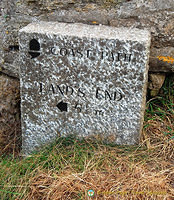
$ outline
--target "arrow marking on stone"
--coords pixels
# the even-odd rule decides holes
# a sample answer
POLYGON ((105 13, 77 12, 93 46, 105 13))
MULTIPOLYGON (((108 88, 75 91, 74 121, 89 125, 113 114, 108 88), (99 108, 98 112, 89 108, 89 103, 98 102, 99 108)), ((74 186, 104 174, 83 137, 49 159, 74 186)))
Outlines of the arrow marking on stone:
POLYGON ((64 111, 67 112, 68 110, 68 104, 63 102, 63 101, 59 102, 57 105, 58 109, 62 112, 64 111))

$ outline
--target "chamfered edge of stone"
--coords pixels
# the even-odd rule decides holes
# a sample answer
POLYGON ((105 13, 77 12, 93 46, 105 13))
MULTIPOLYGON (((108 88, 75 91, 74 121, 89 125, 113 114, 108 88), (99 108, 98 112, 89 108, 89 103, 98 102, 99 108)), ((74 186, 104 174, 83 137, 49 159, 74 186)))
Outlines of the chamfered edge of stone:
POLYGON ((90 25, 79 23, 69 23, 49 22, 35 22, 29 24, 25 27, 20 30, 19 29, 19 34, 23 32, 30 33, 38 33, 42 34, 59 35, 75 37, 74 36, 81 38, 85 37, 90 38, 91 38, 114 39, 134 41, 136 41, 140 43, 149 43, 150 33, 147 29, 127 28, 123 27, 119 28, 110 26, 102 25, 90 25))

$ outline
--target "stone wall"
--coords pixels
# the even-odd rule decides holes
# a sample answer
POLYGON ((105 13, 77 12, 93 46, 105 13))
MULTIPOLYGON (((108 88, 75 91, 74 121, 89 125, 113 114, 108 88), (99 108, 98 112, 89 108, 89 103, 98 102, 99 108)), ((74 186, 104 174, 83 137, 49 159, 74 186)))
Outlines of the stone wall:
POLYGON ((18 77, 18 30, 33 21, 49 21, 70 22, 68 23, 78 22, 97 25, 98 24, 110 25, 119 27, 123 26, 128 27, 136 27, 141 29, 146 28, 150 30, 152 35, 151 55, 150 62, 150 71, 161 72, 172 72, 173 66, 174 64, 161 61, 156 56, 170 56, 174 55, 174 1, 172 0, 164 1, 166 0, 95 0, 97 1, 89 0, 35 0, 2 0, 1 2, 0 21, 1 25, 0 34, 0 63, 1 71, 12 76, 18 77))
MULTIPOLYGON (((1 129, 7 135, 11 133, 7 131, 8 127, 18 126, 19 122, 16 117, 16 111, 19 116, 19 99, 15 99, 16 91, 9 89, 13 86, 18 87, 19 81, 18 82, 19 74, 18 70, 19 68, 18 55, 19 57, 18 33, 19 29, 34 21, 54 21, 72 23, 77 22, 96 25, 102 24, 104 25, 120 27, 125 26, 123 27, 146 29, 150 30, 152 37, 150 60, 150 72, 166 72, 170 73, 174 71, 174 63, 160 60, 156 56, 174 57, 174 0, 94 0, 26 0, 1 0, 0 3, 0 72, 9 76, 9 77, 6 76, 1 74, 0 79, 1 87, 4 88, 3 85, 8 82, 6 89, 1 90, 0 114, 2 119, 8 118, 13 120, 6 119, 6 127, 1 129), (6 101, 6 112, 1 111, 4 107, 3 101, 6 101), (6 95, 7 89, 10 94, 8 99, 6 95), (18 79, 10 78, 10 77, 15 77, 18 79), (15 110, 13 107, 15 103, 15 110)), ((155 78, 151 74, 150 78, 152 82, 158 78, 158 74, 155 78)), ((150 84, 151 89, 155 88, 155 82, 150 84)), ((159 74, 160 80, 164 80, 159 74)), ((19 132, 19 129, 15 129, 19 132)), ((162 85, 161 83, 157 85, 162 85)))

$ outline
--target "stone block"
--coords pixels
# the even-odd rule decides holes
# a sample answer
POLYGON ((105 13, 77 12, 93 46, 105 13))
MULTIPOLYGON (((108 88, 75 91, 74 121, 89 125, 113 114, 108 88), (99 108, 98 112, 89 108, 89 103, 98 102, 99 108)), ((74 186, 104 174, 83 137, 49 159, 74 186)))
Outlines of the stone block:
POLYGON ((19 39, 21 61, 20 68, 21 103, 22 121, 23 143, 23 153, 27 154, 52 141, 59 135, 65 136, 70 134, 74 134, 80 137, 85 136, 102 135, 106 141, 110 138, 117 144, 123 144, 132 145, 138 143, 142 127, 144 115, 147 82, 149 51, 151 38, 149 32, 145 30, 121 28, 110 27, 106 26, 96 26, 81 24, 71 24, 51 22, 42 22, 38 23, 32 23, 20 30, 19 39))

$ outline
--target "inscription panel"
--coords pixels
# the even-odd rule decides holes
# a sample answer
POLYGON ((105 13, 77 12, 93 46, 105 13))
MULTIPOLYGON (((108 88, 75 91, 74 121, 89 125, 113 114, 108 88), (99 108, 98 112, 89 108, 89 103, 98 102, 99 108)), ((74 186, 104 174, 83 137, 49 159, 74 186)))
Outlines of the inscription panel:
POLYGON ((101 26, 92 26, 80 24, 70 24, 47 22, 43 22, 29 25, 21 30, 19 35, 20 39, 20 47, 21 61, 20 72, 21 94, 22 127, 23 137, 23 151, 26 155, 44 144, 54 140, 59 133, 62 135, 75 134, 82 136, 101 134, 106 138, 112 135, 116 144, 135 144, 138 142, 142 126, 145 102, 146 89, 150 40, 150 35, 148 31, 142 30, 137 30, 119 29, 111 27, 101 26))

